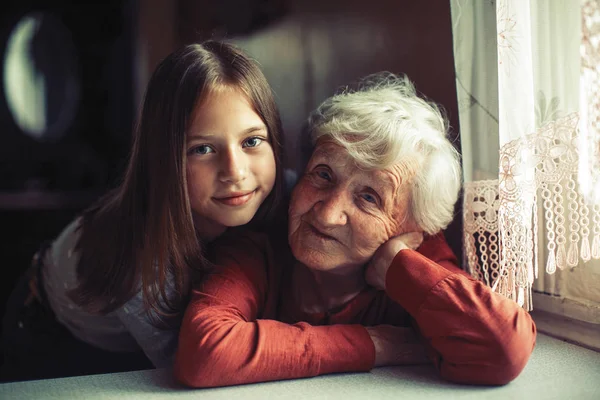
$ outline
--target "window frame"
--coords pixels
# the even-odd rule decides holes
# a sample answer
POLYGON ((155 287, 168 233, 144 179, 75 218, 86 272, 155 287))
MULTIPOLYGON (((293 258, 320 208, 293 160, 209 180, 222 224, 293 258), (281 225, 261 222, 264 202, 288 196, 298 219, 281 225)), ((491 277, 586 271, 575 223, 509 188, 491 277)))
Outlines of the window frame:
POLYGON ((533 305, 533 309, 530 313, 536 324, 538 331, 563 340, 595 350, 600 352, 600 304, 593 302, 533 291, 532 295, 533 305))

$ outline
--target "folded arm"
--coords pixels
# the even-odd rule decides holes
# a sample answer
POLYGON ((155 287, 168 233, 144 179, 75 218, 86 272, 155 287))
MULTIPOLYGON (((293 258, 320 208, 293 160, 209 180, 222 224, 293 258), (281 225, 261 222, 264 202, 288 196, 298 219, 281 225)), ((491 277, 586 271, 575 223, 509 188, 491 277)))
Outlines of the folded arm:
POLYGON ((529 314, 513 301, 493 292, 489 287, 473 279, 459 269, 455 258, 441 235, 425 242, 417 251, 403 250, 398 253, 386 274, 386 291, 388 295, 406 309, 414 319, 416 329, 421 333, 430 349, 430 356, 444 379, 461 383, 497 385, 508 383, 518 375, 526 364, 535 344, 536 328, 529 314))
POLYGON ((210 274, 193 293, 191 301, 186 311, 181 329, 174 371, 177 379, 184 384, 193 387, 211 387, 314 376, 333 372, 364 371, 372 369, 374 361, 374 346, 365 328, 359 325, 312 326, 306 323, 289 324, 265 318, 265 305, 268 300, 270 285, 278 285, 280 282, 268 282, 267 259, 258 249, 243 242, 221 253, 229 255, 220 259, 215 273, 210 274), (238 249, 243 246, 247 248, 242 255, 238 249))

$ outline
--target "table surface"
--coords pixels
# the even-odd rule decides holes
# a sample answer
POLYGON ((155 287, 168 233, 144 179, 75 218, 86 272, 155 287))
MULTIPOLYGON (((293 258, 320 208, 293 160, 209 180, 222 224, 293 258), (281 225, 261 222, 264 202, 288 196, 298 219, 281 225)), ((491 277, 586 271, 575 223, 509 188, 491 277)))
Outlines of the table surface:
POLYGON ((600 400, 600 353, 539 334, 536 347, 527 366, 518 378, 509 384, 501 387, 489 387, 458 385, 442 381, 432 366, 419 366, 378 368, 366 373, 337 374, 311 378, 210 389, 186 389, 174 382, 169 369, 152 370, 0 384, 0 399, 182 399, 312 399, 376 399, 380 400, 391 399, 563 399, 600 400))

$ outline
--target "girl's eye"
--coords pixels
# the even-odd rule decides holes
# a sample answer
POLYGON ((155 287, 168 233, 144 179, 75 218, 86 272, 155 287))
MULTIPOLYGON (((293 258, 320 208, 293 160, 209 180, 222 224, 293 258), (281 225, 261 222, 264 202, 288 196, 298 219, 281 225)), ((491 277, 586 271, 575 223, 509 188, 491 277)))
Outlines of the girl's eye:
POLYGON ((263 141, 264 140, 258 137, 252 137, 250 138, 249 138, 243 142, 242 147, 250 148, 259 146, 263 141))
POLYGON ((201 146, 197 146, 192 149, 192 153, 204 155, 205 154, 214 153, 214 151, 210 146, 206 145, 199 145, 201 146))

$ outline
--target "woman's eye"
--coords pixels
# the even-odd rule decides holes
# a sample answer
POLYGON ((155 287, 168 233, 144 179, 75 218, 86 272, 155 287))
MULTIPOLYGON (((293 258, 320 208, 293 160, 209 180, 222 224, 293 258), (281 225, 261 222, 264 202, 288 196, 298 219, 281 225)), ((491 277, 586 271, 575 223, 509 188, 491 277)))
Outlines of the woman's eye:
POLYGON ((370 203, 377 204, 377 200, 375 196, 371 195, 371 194, 366 193, 361 195, 361 197, 366 201, 370 203))
POLYGON ((205 154, 214 153, 214 151, 210 146, 206 145, 199 145, 201 146, 197 146, 192 149, 192 153, 204 155, 205 154))
POLYGON ((244 142, 242 145, 242 147, 250 148, 259 146, 262 142, 264 140, 258 137, 251 137, 244 141, 244 142))
POLYGON ((327 171, 320 170, 316 172, 316 175, 320 178, 329 181, 331 180, 331 176, 330 175, 327 171))

